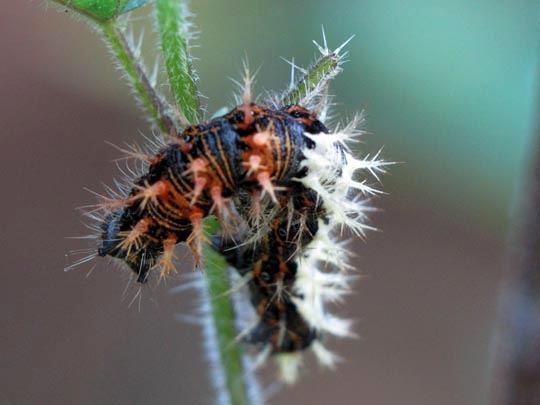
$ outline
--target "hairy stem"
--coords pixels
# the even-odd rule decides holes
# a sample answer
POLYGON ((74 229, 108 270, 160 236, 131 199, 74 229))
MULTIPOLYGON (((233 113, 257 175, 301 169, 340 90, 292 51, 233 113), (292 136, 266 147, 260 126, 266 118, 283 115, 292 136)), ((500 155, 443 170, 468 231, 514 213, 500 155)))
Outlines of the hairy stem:
POLYGON ((125 37, 119 28, 115 25, 113 21, 98 22, 98 24, 106 42, 115 56, 118 62, 122 67, 130 83, 155 124, 162 132, 167 134, 171 132, 175 126, 173 121, 169 115, 168 108, 149 81, 142 66, 135 56, 125 37))
MULTIPOLYGON (((236 340, 237 332, 235 326, 235 315, 230 295, 231 288, 228 275, 228 266, 224 258, 213 249, 209 244, 204 244, 203 249, 203 255, 205 263, 205 271, 204 275, 209 301, 209 308, 213 323, 215 340, 214 351, 217 347, 221 364, 212 365, 221 369, 225 377, 222 386, 214 381, 217 390, 219 391, 226 387, 230 404, 237 405, 249 405, 247 389, 244 378, 241 344, 236 340)), ((208 234, 214 233, 218 230, 217 220, 209 217, 205 222, 208 234)), ((223 398, 223 393, 218 392, 218 398, 223 398)), ((207 338, 212 337, 207 334, 207 338)))
POLYGON ((188 51, 187 40, 187 31, 185 17, 182 11, 182 3, 178 0, 156 0, 156 11, 157 19, 161 41, 162 52, 164 56, 166 67, 168 74, 171 91, 178 108, 185 118, 188 123, 198 123, 201 119, 201 111, 196 82, 196 75, 192 65, 191 58, 188 51))
MULTIPOLYGON (((329 52, 326 48, 322 55, 304 74, 293 86, 291 83, 291 88, 281 99, 280 105, 298 104, 307 105, 309 102, 312 94, 319 94, 321 89, 328 85, 331 80, 341 71, 340 65, 342 61, 342 56, 337 52, 329 52)), ((293 65, 293 69, 297 68, 293 65)))

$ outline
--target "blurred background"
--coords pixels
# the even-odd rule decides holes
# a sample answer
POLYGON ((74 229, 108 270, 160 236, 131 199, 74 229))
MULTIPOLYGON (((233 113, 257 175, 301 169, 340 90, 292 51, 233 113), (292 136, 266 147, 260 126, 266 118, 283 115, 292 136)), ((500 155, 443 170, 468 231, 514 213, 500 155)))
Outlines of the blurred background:
MULTIPOLYGON (((472 405, 487 404, 492 343, 499 289, 505 267, 505 244, 527 154, 538 51, 540 6, 537 1, 515 0, 444 1, 440 0, 228 1, 196 0, 191 5, 200 34, 194 53, 209 114, 232 101, 233 84, 229 78, 240 78, 243 58, 248 55, 252 67, 259 67, 257 90, 281 90, 289 83, 289 67, 279 56, 307 65, 316 54, 311 39, 320 41, 323 24, 331 47, 338 46, 353 34, 348 64, 333 85, 337 113, 344 118, 364 108, 368 117, 362 153, 383 148, 384 158, 399 162, 384 179, 385 195, 373 202, 381 210, 373 216, 373 224, 382 230, 355 244, 355 265, 365 277, 339 312, 357 320, 358 340, 332 340, 329 345, 345 359, 335 372, 321 371, 311 361, 299 385, 273 393, 273 404, 472 405)), ((142 142, 149 129, 128 88, 110 62, 107 49, 87 24, 39 0, 4 3, 0 8, 0 150, 3 220, 0 235, 4 279, 0 301, 0 404, 211 404, 213 399, 198 326, 175 321, 175 313, 192 314, 197 305, 196 294, 170 295, 167 290, 182 280, 144 288, 140 305, 129 305, 137 290, 128 284, 129 276, 100 260, 90 275, 86 265, 64 274, 67 251, 85 247, 85 243, 64 238, 87 233, 76 208, 96 201, 83 187, 99 191, 119 173, 112 162, 120 153, 105 143, 142 142)), ((149 34, 147 54, 151 58, 156 41, 149 34)), ((146 19, 150 8, 136 12, 136 18, 146 19)))

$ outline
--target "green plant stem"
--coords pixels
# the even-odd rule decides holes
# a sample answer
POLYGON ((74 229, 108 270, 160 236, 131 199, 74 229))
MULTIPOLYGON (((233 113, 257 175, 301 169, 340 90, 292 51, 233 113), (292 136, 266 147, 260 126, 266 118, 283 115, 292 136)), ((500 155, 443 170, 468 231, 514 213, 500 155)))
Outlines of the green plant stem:
POLYGON ((183 114, 188 123, 198 123, 201 119, 201 111, 196 82, 196 75, 192 65, 187 45, 187 32, 185 18, 182 12, 182 5, 180 0, 156 0, 156 12, 161 42, 162 51, 164 56, 172 94, 178 108, 183 114))
POLYGON ((306 96, 313 93, 317 93, 317 89, 324 87, 341 71, 340 65, 342 61, 342 56, 337 52, 333 52, 324 55, 314 63, 311 67, 297 83, 282 97, 280 105, 285 105, 301 103, 306 96))
POLYGON ((120 29, 115 25, 113 21, 105 21, 97 23, 103 34, 104 38, 121 66, 134 90, 156 125, 163 133, 168 134, 172 131, 175 125, 168 113, 168 106, 162 102, 160 97, 150 83, 142 67, 137 61, 133 52, 120 29))
MULTIPOLYGON (((225 383, 229 396, 231 405, 249 405, 248 396, 244 378, 241 344, 236 340, 237 332, 235 325, 235 316, 230 294, 230 285, 228 273, 228 266, 224 258, 209 245, 205 243, 203 247, 203 255, 205 266, 204 278, 209 298, 210 310, 213 321, 221 365, 225 376, 225 383)), ((218 228, 216 218, 209 218, 205 221, 208 235, 215 233, 218 228)))

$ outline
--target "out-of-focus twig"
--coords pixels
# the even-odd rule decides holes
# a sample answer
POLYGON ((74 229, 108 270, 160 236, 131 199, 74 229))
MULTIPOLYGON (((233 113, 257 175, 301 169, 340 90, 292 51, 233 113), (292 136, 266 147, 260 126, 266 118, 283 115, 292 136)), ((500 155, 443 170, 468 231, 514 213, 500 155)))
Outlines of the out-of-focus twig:
POLYGON ((513 216, 514 222, 511 231, 509 257, 510 271, 502 294, 500 323, 496 342, 495 377, 492 383, 492 405, 533 405, 540 404, 540 86, 536 84, 534 107, 534 124, 529 144, 528 167, 521 185, 521 190, 513 216))

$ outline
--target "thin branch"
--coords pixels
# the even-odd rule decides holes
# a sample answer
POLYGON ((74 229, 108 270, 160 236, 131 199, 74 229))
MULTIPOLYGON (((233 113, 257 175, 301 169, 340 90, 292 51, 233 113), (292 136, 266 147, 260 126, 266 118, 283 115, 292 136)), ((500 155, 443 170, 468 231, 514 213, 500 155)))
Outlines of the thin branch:
POLYGON ((291 66, 291 82, 289 90, 283 96, 280 101, 280 105, 300 104, 305 106, 312 102, 314 98, 321 96, 331 80, 335 78, 341 71, 341 66, 347 53, 340 54, 341 50, 348 44, 353 37, 350 38, 335 50, 330 50, 327 45, 325 36, 323 30, 323 44, 322 46, 314 41, 320 53, 320 57, 315 62, 309 69, 304 69, 295 65, 293 61, 286 60, 291 66), (294 77, 297 70, 302 73, 302 76, 296 83, 294 77))
POLYGON ((163 133, 168 134, 175 128, 175 124, 169 114, 169 107, 163 101, 159 95, 150 83, 143 68, 140 63, 134 55, 132 50, 121 30, 111 21, 106 21, 98 23, 105 40, 125 73, 136 94, 150 115, 154 123, 163 133))
MULTIPOLYGON (((219 356, 213 356, 209 352, 209 357, 214 360, 212 367, 214 371, 218 369, 223 371, 225 381, 214 381, 218 398, 221 398, 220 403, 229 403, 235 405, 249 405, 248 392, 244 378, 241 343, 236 340, 237 332, 235 325, 235 315, 230 293, 230 285, 228 273, 228 266, 224 258, 209 245, 204 243, 203 250, 203 255, 205 263, 204 277, 206 285, 206 292, 208 296, 209 311, 212 317, 214 333, 206 333, 206 338, 215 340, 214 344, 208 345, 210 350, 219 350, 219 356)), ((215 234, 219 228, 216 218, 207 218, 205 222, 208 234, 215 234)))
POLYGON ((510 277, 506 281, 502 297, 502 314, 497 345, 497 354, 495 372, 495 379, 492 383, 492 403, 499 405, 528 405, 540 403, 540 90, 537 82, 534 121, 534 127, 530 141, 529 167, 525 175, 525 180, 521 186, 523 192, 519 194, 518 208, 514 214, 515 222, 512 229, 510 258, 511 262, 510 277))

